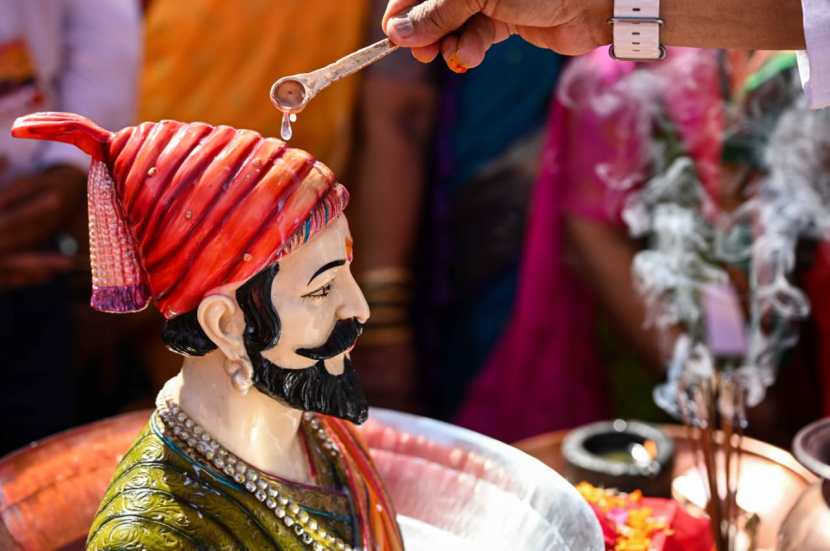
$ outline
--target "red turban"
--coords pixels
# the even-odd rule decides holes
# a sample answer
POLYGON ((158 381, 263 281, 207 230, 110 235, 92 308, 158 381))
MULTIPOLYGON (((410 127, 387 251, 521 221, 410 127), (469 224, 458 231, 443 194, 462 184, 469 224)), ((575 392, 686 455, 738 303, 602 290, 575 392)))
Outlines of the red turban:
POLYGON ((73 144, 92 156, 88 192, 91 261, 93 284, 92 307, 105 312, 127 312, 141 310, 153 298, 166 319, 193 310, 210 290, 225 284, 243 282, 305 241, 339 215, 348 203, 348 191, 335 181, 332 171, 305 151, 287 147, 284 142, 250 131, 199 123, 183 123, 175 121, 147 122, 112 134, 79 115, 64 113, 38 113, 18 118, 11 131, 14 137, 59 141, 73 144))

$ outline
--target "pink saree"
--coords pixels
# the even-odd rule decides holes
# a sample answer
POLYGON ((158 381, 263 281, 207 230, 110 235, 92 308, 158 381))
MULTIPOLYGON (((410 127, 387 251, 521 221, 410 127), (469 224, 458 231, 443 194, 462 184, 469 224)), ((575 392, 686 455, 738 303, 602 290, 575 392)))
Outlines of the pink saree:
POLYGON ((656 71, 670 78, 690 78, 690 86, 676 86, 662 102, 693 158, 708 190, 716 186, 720 153, 719 136, 709 125, 720 123, 721 102, 714 53, 675 49, 664 63, 638 67, 633 64, 612 61, 604 48, 572 62, 564 74, 550 117, 540 173, 534 191, 519 276, 519 289, 511 321, 478 379, 473 382, 454 422, 508 442, 549 431, 567 428, 609 417, 608 382, 598 354, 596 341, 597 305, 591 290, 568 257, 563 225, 566 215, 597 219, 625 231, 620 216, 626 190, 607 186, 607 180, 637 184, 646 172, 645 147, 649 135, 642 134, 642 101, 626 94, 624 80, 635 71, 656 71))

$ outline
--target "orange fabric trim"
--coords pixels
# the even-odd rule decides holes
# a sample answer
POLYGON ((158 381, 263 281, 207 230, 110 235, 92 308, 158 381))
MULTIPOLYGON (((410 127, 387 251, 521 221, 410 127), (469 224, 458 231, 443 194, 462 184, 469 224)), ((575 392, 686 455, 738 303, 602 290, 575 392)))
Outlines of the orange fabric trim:
POLYGON ((327 416, 321 415, 317 417, 343 453, 343 464, 348 484, 358 510, 359 518, 361 522, 360 531, 364 550, 403 551, 404 547, 401 534, 396 519, 396 512, 379 475, 373 464, 367 448, 354 428, 347 422, 327 416))

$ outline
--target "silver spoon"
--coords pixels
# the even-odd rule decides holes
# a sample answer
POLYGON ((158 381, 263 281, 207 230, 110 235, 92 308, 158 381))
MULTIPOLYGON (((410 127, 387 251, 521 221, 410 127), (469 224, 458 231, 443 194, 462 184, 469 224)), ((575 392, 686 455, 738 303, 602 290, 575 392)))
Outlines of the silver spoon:
POLYGON ((398 47, 387 38, 349 54, 329 65, 311 72, 287 76, 278 79, 271 87, 270 96, 273 105, 284 114, 296 114, 303 110, 314 96, 334 82, 356 72, 394 52, 398 47))

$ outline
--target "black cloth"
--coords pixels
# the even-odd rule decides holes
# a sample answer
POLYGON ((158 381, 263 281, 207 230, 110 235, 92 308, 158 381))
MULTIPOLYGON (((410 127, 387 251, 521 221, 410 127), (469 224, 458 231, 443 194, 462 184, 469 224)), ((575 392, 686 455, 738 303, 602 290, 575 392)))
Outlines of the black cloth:
POLYGON ((76 423, 76 385, 72 370, 72 356, 73 352, 70 289, 66 279, 57 279, 46 284, 18 289, 0 294, 0 354, 2 358, 2 384, 0 388, 0 418, 4 427, 0 431, 0 457, 31 442, 72 426, 76 423))

